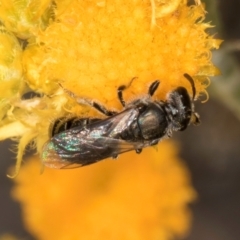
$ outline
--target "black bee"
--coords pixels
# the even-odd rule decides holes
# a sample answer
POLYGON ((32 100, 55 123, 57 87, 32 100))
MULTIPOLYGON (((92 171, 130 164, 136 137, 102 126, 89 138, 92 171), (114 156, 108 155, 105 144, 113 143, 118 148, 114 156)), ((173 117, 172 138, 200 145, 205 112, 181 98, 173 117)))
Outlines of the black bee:
POLYGON ((77 102, 90 105, 108 117, 104 119, 96 118, 83 118, 59 119, 54 123, 51 134, 51 138, 45 145, 43 149, 42 156, 43 163, 47 166, 53 168, 70 168, 88 165, 110 157, 116 158, 119 154, 133 150, 139 153, 146 147, 155 145, 161 140, 166 137, 171 137, 173 131, 181 131, 186 129, 190 122, 196 124, 200 123, 198 114, 194 110, 194 100, 196 91, 193 79, 188 74, 184 74, 185 78, 191 83, 193 97, 191 99, 185 87, 179 87, 169 93, 166 101, 154 100, 151 98, 159 86, 160 81, 156 80, 150 85, 147 96, 135 100, 126 105, 123 96, 123 91, 129 86, 120 86, 118 89, 118 98, 124 108, 121 112, 110 111, 100 104, 92 100, 78 98, 72 93, 66 90, 69 95, 76 98, 77 102))

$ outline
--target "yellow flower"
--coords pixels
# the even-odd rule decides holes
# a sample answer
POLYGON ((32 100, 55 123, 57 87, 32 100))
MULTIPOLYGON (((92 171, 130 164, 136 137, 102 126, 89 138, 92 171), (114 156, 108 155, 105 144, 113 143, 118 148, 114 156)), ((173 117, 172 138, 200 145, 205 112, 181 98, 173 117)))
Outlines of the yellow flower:
MULTIPOLYGON (((218 70, 211 62, 211 49, 219 47, 220 41, 207 34, 206 30, 212 26, 204 22, 205 12, 204 7, 199 0, 193 5, 189 6, 186 0, 173 0, 169 1, 157 0, 116 0, 112 1, 98 0, 88 0, 84 1, 74 0, 55 1, 56 7, 51 8, 54 13, 54 18, 41 28, 42 18, 50 6, 48 1, 39 1, 36 13, 36 23, 30 15, 31 26, 28 30, 32 32, 29 36, 27 47, 23 50, 21 62, 24 71, 18 80, 24 79, 27 84, 24 90, 19 90, 19 94, 3 99, 4 103, 0 110, 3 117, 0 129, 0 139, 16 137, 19 139, 16 170, 16 175, 19 170, 24 150, 29 143, 33 141, 39 154, 44 144, 49 138, 48 134, 51 123, 56 119, 70 114, 81 117, 100 115, 89 107, 78 104, 75 100, 66 95, 59 84, 79 96, 94 99, 111 109, 122 110, 121 106, 116 96, 117 88, 121 85, 128 85, 132 78, 136 78, 130 88, 124 92, 125 99, 129 101, 146 93, 148 87, 154 80, 158 79, 162 82, 154 98, 165 100, 167 93, 179 86, 183 86, 192 94, 191 86, 182 74, 187 73, 194 78, 197 94, 207 94, 205 89, 209 81, 208 77, 217 74, 218 70), (41 96, 28 99, 21 98, 23 94, 29 90, 37 92, 41 96)), ((11 31, 16 32, 17 36, 22 36, 13 29, 12 18, 6 17, 3 13, 5 26, 11 31)), ((11 5, 7 5, 19 16, 19 12, 11 5)), ((25 14, 31 11, 31 7, 21 13, 25 14)))
MULTIPOLYGON (((183 75, 187 72, 194 80, 197 98, 200 94, 207 94, 206 89, 209 82, 208 77, 218 74, 218 70, 211 62, 211 49, 218 48, 221 41, 213 38, 205 31, 212 26, 204 22, 205 10, 200 0, 196 0, 194 5, 189 5, 187 0, 108 0, 54 0, 21 1, 17 4, 13 1, 2 1, 0 8, 0 18, 4 25, 0 34, 2 38, 1 44, 4 54, 0 60, 0 65, 7 73, 0 76, 0 85, 7 90, 0 94, 0 139, 18 138, 17 161, 14 176, 18 173, 25 148, 32 142, 38 153, 42 152, 43 145, 49 140, 49 128, 56 119, 70 115, 80 117, 104 117, 90 107, 79 104, 64 92, 63 87, 81 97, 95 100, 112 110, 123 111, 117 97, 117 90, 119 86, 128 84, 134 79, 131 85, 124 93, 124 97, 128 102, 147 93, 148 86, 157 79, 162 83, 153 98, 166 101, 167 94, 180 86, 184 86, 192 97, 192 87, 183 75), (33 90, 38 95, 26 100, 23 94, 33 90), (22 46, 18 42, 16 36, 22 39, 27 39, 22 46), (10 73, 16 73, 12 78, 10 73)), ((33 235, 41 239, 159 239, 163 240, 186 234, 190 218, 187 205, 194 197, 194 192, 190 186, 188 174, 182 163, 177 160, 174 146, 169 142, 159 144, 158 152, 152 148, 145 149, 140 156, 133 152, 120 155, 119 161, 106 161, 87 167, 75 170, 61 171, 45 169, 43 176, 38 174, 39 165, 36 160, 31 161, 25 166, 16 180, 17 184, 14 194, 22 203, 26 225, 33 235)))
POLYGON ((38 31, 38 29, 45 29, 47 26, 50 20, 53 15, 53 9, 54 5, 52 0, 23 0, 19 1, 15 0, 1 0, 0 7, 0 18, 6 27, 20 38, 25 39, 30 37, 34 35, 34 32, 38 31))
POLYGON ((83 239, 94 240, 104 239, 125 240, 151 240, 155 239, 166 240, 184 236, 187 232, 191 218, 188 205, 195 197, 195 193, 190 186, 189 175, 184 165, 176 156, 176 146, 171 142, 165 141, 159 147, 158 151, 153 148, 144 149, 139 158, 134 152, 123 154, 119 160, 111 161, 106 161, 83 168, 59 171, 46 168, 43 174, 39 176, 39 165, 35 158, 28 162, 22 168, 18 177, 14 179, 17 183, 14 190, 14 196, 22 203, 24 221, 27 228, 34 237, 45 240, 83 239))
MULTIPOLYGON (((9 98, 13 97, 21 92, 23 87, 22 74, 23 71, 21 61, 22 54, 22 50, 20 45, 16 37, 10 32, 0 23, 0 46, 1 50, 0 61, 0 84, 1 88, 0 95, 0 121, 3 119, 7 112, 11 107, 8 100, 9 98)), ((0 127, 2 124, 0 122, 0 127)))

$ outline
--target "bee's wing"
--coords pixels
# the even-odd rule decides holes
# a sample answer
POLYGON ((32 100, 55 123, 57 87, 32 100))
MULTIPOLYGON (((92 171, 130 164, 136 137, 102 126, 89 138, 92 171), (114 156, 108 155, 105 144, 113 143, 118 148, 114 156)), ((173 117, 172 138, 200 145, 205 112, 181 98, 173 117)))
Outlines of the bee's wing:
POLYGON ((136 149, 142 148, 146 145, 150 145, 148 143, 130 142, 124 140, 113 138, 116 136, 128 127, 137 116, 138 112, 134 109, 128 109, 114 116, 89 125, 84 128, 76 127, 56 135, 47 143, 45 144, 42 155, 42 158, 44 165, 54 168, 63 168, 78 167, 91 164, 109 157, 115 157, 119 154, 136 149))
POLYGON ((47 159, 43 159, 45 165, 52 168, 74 168, 83 166, 95 163, 102 160, 110 157, 115 158, 120 154, 126 152, 133 150, 140 149, 144 147, 151 145, 147 143, 129 142, 122 140, 105 137, 100 137, 95 139, 93 138, 89 139, 85 139, 80 145, 81 145, 82 150, 70 151, 61 151, 60 147, 56 150, 55 145, 52 149, 48 144, 47 159))

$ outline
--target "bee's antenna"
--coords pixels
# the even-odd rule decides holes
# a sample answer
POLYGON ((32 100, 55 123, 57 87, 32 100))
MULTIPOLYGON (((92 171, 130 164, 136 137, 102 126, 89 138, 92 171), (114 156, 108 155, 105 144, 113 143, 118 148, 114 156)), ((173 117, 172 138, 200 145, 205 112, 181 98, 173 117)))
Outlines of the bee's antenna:
POLYGON ((186 73, 185 72, 184 77, 190 82, 192 89, 192 93, 193 95, 192 100, 196 99, 195 98, 196 92, 196 90, 193 78, 188 74, 186 73))

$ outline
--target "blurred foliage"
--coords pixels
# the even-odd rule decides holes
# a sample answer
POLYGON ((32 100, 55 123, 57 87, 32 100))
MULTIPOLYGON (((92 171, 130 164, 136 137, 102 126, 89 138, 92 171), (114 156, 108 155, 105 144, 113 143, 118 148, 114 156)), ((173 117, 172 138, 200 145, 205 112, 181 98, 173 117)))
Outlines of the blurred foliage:
MULTIPOLYGON (((240 73, 239 64, 233 53, 240 50, 240 41, 225 40, 219 50, 213 52, 213 61, 216 66, 221 70, 221 75, 216 77, 212 78, 211 85, 209 89, 209 95, 224 103, 238 118, 240 121, 240 73)), ((212 19, 212 24, 215 25, 214 31, 218 33, 218 38, 226 39, 226 35, 221 18, 220 13, 219 0, 205 0, 206 6, 208 13, 208 19, 212 19)))

